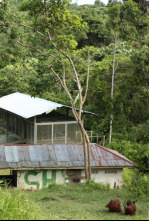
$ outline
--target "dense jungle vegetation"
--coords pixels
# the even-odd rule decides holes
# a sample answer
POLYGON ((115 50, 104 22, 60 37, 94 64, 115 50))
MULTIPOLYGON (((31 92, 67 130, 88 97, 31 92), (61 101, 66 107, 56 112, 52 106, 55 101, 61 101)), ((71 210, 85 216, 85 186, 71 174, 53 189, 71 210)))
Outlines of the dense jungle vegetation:
POLYGON ((101 135, 106 135, 106 145, 108 145, 110 125, 111 104, 112 101, 113 122, 113 131, 111 148, 115 149, 139 165, 139 171, 145 173, 149 172, 149 12, 145 13, 141 11, 139 5, 131 0, 121 2, 110 0, 108 5, 104 5, 100 0, 96 0, 94 5, 84 5, 80 6, 73 4, 68 0, 48 1, 51 5, 47 10, 48 25, 43 18, 43 1, 39 0, 4 0, 0 2, 0 97, 18 91, 47 99, 64 104, 70 105, 68 96, 47 64, 50 64, 61 76, 62 72, 62 66, 54 58, 45 55, 52 54, 66 64, 67 79, 67 84, 74 97, 77 93, 77 89, 74 83, 74 79, 71 75, 71 69, 68 60, 59 53, 43 36, 38 34, 37 30, 44 34, 46 25, 48 26, 55 43, 70 55, 75 64, 77 70, 82 84, 85 88, 86 81, 88 50, 90 51, 90 61, 91 65, 90 70, 89 89, 87 99, 84 109, 97 114, 97 117, 93 116, 86 116, 86 129, 95 131, 101 135), (113 100, 111 101, 111 92, 113 63, 115 75, 113 100), (39 51, 45 52, 43 57, 39 51), (115 53, 115 63, 113 62, 115 53))

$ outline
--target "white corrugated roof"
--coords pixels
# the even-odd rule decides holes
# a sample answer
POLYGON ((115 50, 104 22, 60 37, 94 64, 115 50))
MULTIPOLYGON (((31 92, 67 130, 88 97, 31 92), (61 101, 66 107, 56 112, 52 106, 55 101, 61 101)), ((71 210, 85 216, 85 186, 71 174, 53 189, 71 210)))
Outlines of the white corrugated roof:
POLYGON ((44 113, 49 113, 52 111, 64 106, 65 105, 63 105, 49 101, 43 99, 31 97, 31 96, 23 94, 17 92, 0 98, 0 108, 6 110, 15 114, 22 117, 27 119, 35 116, 40 115, 44 113))
MULTIPOLYGON (((33 117, 40 115, 44 113, 48 113, 47 114, 58 108, 64 107, 71 108, 71 107, 53 102, 49 101, 39 98, 32 97, 28 95, 23 94, 18 92, 0 98, 0 108, 10 112, 27 119, 33 117)), ((97 115, 90 112, 86 111, 81 111, 88 114, 97 115)))

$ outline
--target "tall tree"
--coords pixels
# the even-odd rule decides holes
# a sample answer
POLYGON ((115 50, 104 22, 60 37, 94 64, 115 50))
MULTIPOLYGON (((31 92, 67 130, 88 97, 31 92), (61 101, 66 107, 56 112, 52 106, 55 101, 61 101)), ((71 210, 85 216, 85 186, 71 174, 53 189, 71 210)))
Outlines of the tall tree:
POLYGON ((116 46, 117 38, 124 40, 130 41, 135 40, 141 40, 143 33, 144 35, 147 31, 148 25, 148 16, 141 11, 138 6, 134 1, 130 0, 126 1, 122 2, 124 3, 117 1, 110 1, 109 4, 110 7, 108 11, 109 18, 108 25, 116 34, 114 38, 115 40, 114 54, 113 61, 112 79, 111 96, 111 109, 110 126, 109 143, 111 146, 112 136, 113 116, 113 109, 114 89, 114 80, 115 72, 116 52, 116 46))

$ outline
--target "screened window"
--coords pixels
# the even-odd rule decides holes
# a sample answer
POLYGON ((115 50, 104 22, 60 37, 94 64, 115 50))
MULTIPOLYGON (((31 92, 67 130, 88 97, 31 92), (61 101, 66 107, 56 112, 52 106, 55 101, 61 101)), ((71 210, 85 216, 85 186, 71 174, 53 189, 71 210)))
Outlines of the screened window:
POLYGON ((65 122, 61 123, 49 123, 49 125, 40 123, 40 124, 41 125, 37 124, 37 143, 40 144, 46 143, 53 144, 58 144, 77 143, 81 143, 82 139, 81 132, 79 126, 76 122, 65 122))

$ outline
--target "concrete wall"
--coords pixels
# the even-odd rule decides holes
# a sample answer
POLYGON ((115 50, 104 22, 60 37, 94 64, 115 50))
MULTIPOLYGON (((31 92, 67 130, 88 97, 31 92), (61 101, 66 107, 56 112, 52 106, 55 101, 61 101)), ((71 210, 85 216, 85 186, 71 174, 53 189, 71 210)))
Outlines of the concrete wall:
POLYGON ((123 169, 103 169, 99 170, 93 170, 92 173, 92 178, 95 182, 100 183, 102 183, 109 184, 111 188, 115 188, 117 187, 122 188, 123 182, 123 169))
MULTIPOLYGON (((111 189, 115 188, 117 187, 122 188, 123 182, 123 169, 99 169, 95 170, 92 170, 92 174, 91 179, 95 181, 96 183, 100 183, 109 184, 111 189)), ((82 169, 81 174, 82 177, 85 176, 85 171, 83 170, 82 169)), ((84 183, 84 180, 81 180, 81 183, 84 183)))
MULTIPOLYGON (((17 174, 17 187, 23 189, 40 189, 48 187, 48 185, 53 183, 60 184, 72 183, 74 181, 72 180, 67 180, 66 170, 57 170, 49 171, 51 170, 47 171, 18 171, 17 174)), ((92 178, 95 182, 100 183, 109 184, 111 188, 113 188, 117 187, 121 188, 123 183, 123 169, 100 169, 96 170, 92 170, 92 178)), ((85 177, 85 172, 86 171, 82 170, 81 171, 80 177, 85 177)), ((83 183, 85 182, 85 179, 81 179, 80 182, 83 183)))

